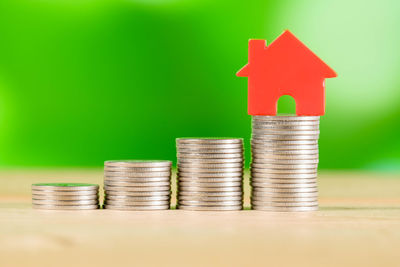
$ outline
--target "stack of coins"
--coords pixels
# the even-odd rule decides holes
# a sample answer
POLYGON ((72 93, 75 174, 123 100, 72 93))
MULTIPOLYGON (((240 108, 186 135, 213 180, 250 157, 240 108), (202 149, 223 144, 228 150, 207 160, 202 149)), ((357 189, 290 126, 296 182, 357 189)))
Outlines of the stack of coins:
POLYGON ((252 152, 251 174, 252 196, 251 200, 252 208, 256 210, 279 211, 312 211, 318 209, 317 171, 319 157, 318 150, 319 126, 319 116, 252 116, 252 138, 251 142, 252 152))
POLYGON ((241 210, 243 205, 243 192, 242 188, 243 178, 243 139, 211 139, 177 138, 177 145, 178 169, 178 208, 185 210, 207 210, 212 211, 221 210, 241 210))
POLYGON ((104 208, 116 210, 165 210, 170 208, 171 181, 171 161, 151 161, 129 160, 117 160, 115 161, 106 161, 104 168, 104 179, 105 199, 104 208))
POLYGON ((33 208, 38 209, 65 210, 86 210, 97 209, 99 208, 98 195, 99 186, 94 184, 70 183, 40 183, 32 185, 32 202, 33 208))

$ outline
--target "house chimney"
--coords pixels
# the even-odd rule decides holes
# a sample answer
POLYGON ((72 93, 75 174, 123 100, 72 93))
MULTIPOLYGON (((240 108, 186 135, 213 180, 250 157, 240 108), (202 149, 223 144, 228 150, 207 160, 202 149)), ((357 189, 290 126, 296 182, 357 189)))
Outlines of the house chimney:
POLYGON ((249 42, 249 63, 257 58, 261 57, 262 53, 266 47, 266 40, 260 40, 250 39, 249 42))

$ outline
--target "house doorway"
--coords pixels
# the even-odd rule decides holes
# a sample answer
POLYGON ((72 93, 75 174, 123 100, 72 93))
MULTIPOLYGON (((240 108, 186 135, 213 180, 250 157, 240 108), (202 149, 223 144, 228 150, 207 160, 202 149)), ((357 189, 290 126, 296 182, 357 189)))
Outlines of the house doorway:
POLYGON ((288 95, 283 95, 278 99, 277 108, 277 113, 278 115, 283 114, 296 114, 296 105, 295 101, 293 97, 288 95))

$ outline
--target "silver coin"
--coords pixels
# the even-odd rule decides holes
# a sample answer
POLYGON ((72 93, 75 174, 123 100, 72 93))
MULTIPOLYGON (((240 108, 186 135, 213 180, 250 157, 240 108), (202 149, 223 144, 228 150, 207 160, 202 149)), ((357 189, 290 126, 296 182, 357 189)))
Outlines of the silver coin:
POLYGON ((142 167, 132 168, 114 167, 105 167, 104 169, 105 173, 113 173, 117 172, 124 173, 133 173, 131 174, 140 173, 159 172, 167 172, 171 171, 171 168, 169 167, 142 167))
POLYGON ((316 205, 317 206, 298 207, 277 207, 265 206, 253 205, 252 208, 254 210, 266 211, 279 212, 301 212, 312 211, 316 211, 318 210, 318 206, 316 205))
POLYGON ((243 177, 243 172, 231 172, 227 173, 221 172, 184 172, 180 171, 182 172, 177 173, 177 177, 190 178, 190 177, 205 178, 222 178, 227 177, 231 178, 236 177, 243 177), (221 174, 226 174, 224 175, 219 175, 221 174), (204 174, 206 175, 201 175, 204 174))
POLYGON ((252 163, 252 166, 257 168, 260 167, 262 168, 262 165, 266 164, 270 164, 289 165, 293 165, 310 164, 316 164, 320 161, 317 159, 311 159, 305 160, 307 159, 301 160, 302 159, 297 160, 281 159, 272 159, 264 158, 263 161, 263 163, 252 163))
POLYGON ((140 172, 136 173, 128 172, 111 172, 105 171, 104 174, 105 177, 122 177, 139 178, 144 177, 148 178, 159 177, 167 177, 171 176, 171 171, 153 172, 140 172))
POLYGON ((252 197, 269 198, 307 198, 318 197, 318 193, 317 191, 313 192, 265 192, 253 190, 252 193, 252 197))
POLYGON ((266 147, 257 145, 253 145, 251 150, 253 155, 254 154, 258 154, 281 155, 289 156, 306 155, 318 155, 319 153, 318 145, 314 145, 314 149, 304 149, 294 150, 296 149, 289 150, 291 149, 286 150, 278 149, 275 147, 266 147))
POLYGON ((167 160, 108 160, 110 161, 105 161, 104 164, 106 166, 125 167, 170 167, 172 164, 172 162, 167 160))
POLYGON ((98 190, 99 186, 94 184, 78 183, 35 183, 37 184, 32 184, 32 190, 37 190, 56 191, 83 191, 98 190))
POLYGON ((240 163, 244 164, 244 160, 245 159, 241 158, 217 159, 219 158, 213 159, 202 158, 198 159, 194 158, 188 159, 182 158, 178 158, 178 162, 177 160, 178 165, 184 163, 191 163, 198 164, 196 163, 203 164, 209 164, 207 163, 213 164, 236 163, 240 163))
POLYGON ((264 179, 254 178, 250 180, 250 184, 253 186, 258 187, 300 187, 315 186, 317 185, 316 181, 318 180, 316 179, 300 179, 302 180, 294 179, 287 179, 289 180, 281 179, 264 179), (282 181, 284 182, 280 182, 280 180, 282 181))
POLYGON ((241 210, 244 208, 240 205, 234 206, 217 206, 215 207, 211 206, 207 206, 183 205, 179 205, 177 208, 181 210, 201 211, 236 211, 241 210))
POLYGON ((258 135, 252 134, 252 140, 296 140, 314 140, 319 139, 319 134, 311 135, 305 135, 281 134, 268 134, 258 135))
POLYGON ((192 182, 211 183, 215 183, 234 182, 242 182, 244 178, 240 177, 234 177, 216 178, 211 178, 193 177, 188 178, 186 177, 179 177, 177 178, 179 182, 192 182))
POLYGON ((304 202, 264 202, 252 200, 251 203, 254 207, 254 205, 258 206, 275 207, 303 207, 318 206, 318 201, 304 202))
POLYGON ((272 186, 275 184, 304 184, 311 183, 315 184, 317 182, 317 178, 313 178, 297 179, 292 178, 286 179, 280 179, 258 178, 254 178, 254 176, 251 180, 252 183, 260 183, 271 184, 272 186))
POLYGON ((271 122, 300 122, 304 123, 309 122, 319 122, 320 118, 316 116, 299 116, 291 114, 280 114, 276 116, 266 116, 262 115, 252 116, 252 122, 264 122, 262 121, 271 122))
MULTIPOLYGON (((303 150, 318 149, 318 141, 320 140, 297 140, 298 141, 309 141, 313 143, 305 144, 288 144, 280 143, 285 140, 271 140, 257 139, 251 139, 251 147, 254 148, 262 149, 267 150, 265 149, 280 150, 297 150, 301 149, 303 150)), ((289 139, 285 141, 291 141, 289 139)), ((292 140, 294 143, 296 140, 292 140)))
POLYGON ((176 156, 180 159, 185 158, 183 159, 196 158, 194 159, 205 158, 209 159, 218 158, 222 159, 235 158, 243 158, 243 154, 241 153, 220 154, 208 153, 182 153, 178 152, 176 156))
POLYGON ((191 154, 190 153, 209 154, 226 154, 239 153, 241 154, 245 151, 241 148, 237 149, 181 149, 179 148, 177 152, 181 154, 187 153, 191 154))
POLYGON ((201 177, 208 178, 229 177, 243 177, 243 172, 211 172, 207 173, 203 172, 193 173, 195 172, 178 172, 178 177, 188 177, 186 178, 194 177, 203 178, 201 177))
POLYGON ((104 177, 104 181, 111 182, 126 182, 131 183, 140 182, 144 183, 149 182, 169 182, 171 179, 170 175, 166 177, 150 177, 152 178, 144 177, 137 178, 131 177, 104 177))
POLYGON ((242 167, 236 168, 200 168, 202 167, 197 168, 193 167, 194 168, 189 168, 178 166, 178 171, 179 173, 183 172, 190 173, 199 173, 206 172, 204 173, 219 172, 217 173, 226 172, 243 172, 243 168, 242 167))
POLYGON ((264 168, 265 169, 285 169, 289 170, 312 169, 317 169, 318 165, 319 164, 308 163, 296 164, 292 163, 294 164, 286 163, 288 164, 278 163, 251 163, 251 168, 257 169, 258 172, 262 172, 264 168))
POLYGON ((288 169, 283 168, 279 169, 280 168, 272 168, 251 168, 251 171, 252 177, 256 177, 257 175, 262 177, 263 176, 271 174, 283 174, 281 175, 290 174, 312 174, 317 175, 317 168, 303 169, 292 169, 286 168, 288 169))
POLYGON ((319 205, 317 201, 303 202, 281 202, 267 201, 263 201, 253 200, 251 201, 252 205, 263 206, 282 207, 300 207, 315 206, 319 205))
POLYGON ((217 187, 191 186, 179 186, 178 189, 179 192, 185 191, 188 192, 240 192, 238 191, 242 192, 242 187, 239 186, 235 187, 227 187, 229 186, 223 187, 217 187))
POLYGON ((318 163, 319 157, 319 155, 298 155, 294 156, 292 155, 288 156, 280 155, 276 155, 264 154, 260 157, 261 156, 254 157, 253 161, 251 162, 256 163, 261 163, 259 164, 274 162, 272 163, 276 163, 273 161, 280 162, 296 161, 295 162, 296 165, 298 161, 315 161, 313 162, 318 161, 315 163, 318 163))
POLYGON ((308 131, 319 130, 319 122, 318 124, 310 125, 286 125, 266 124, 254 124, 252 127, 253 130, 275 130, 294 131, 308 131))
POLYGON ((301 155, 305 154, 309 155, 310 154, 319 154, 319 147, 318 143, 312 144, 290 144, 284 145, 286 144, 279 145, 272 142, 270 143, 263 143, 265 144, 258 143, 254 143, 252 138, 251 148, 251 152, 254 153, 264 154, 264 153, 284 155, 294 155, 301 154, 301 155))
POLYGON ((187 145, 177 145, 176 150, 179 151, 186 153, 198 153, 196 152, 205 153, 241 153, 245 150, 243 144, 227 145, 189 145, 185 144, 187 145))
POLYGON ((193 175, 181 176, 177 175, 177 180, 182 181, 190 181, 209 182, 216 182, 233 181, 237 181, 235 182, 241 181, 243 180, 243 176, 236 176, 228 177, 230 176, 224 177, 205 177, 197 176, 197 174, 191 174, 193 175))
POLYGON ((142 201, 122 200, 116 200, 108 199, 104 201, 105 206, 106 205, 118 206, 122 205, 123 206, 150 206, 148 205, 155 206, 159 206, 170 205, 170 201, 168 200, 154 201, 156 200, 148 201, 142 201))
POLYGON ((316 187, 298 188, 288 188, 262 187, 253 187, 253 193, 256 192, 265 192, 276 193, 305 193, 318 192, 318 188, 316 187))
POLYGON ((202 187, 200 188, 207 187, 205 188, 211 187, 215 187, 219 188, 224 187, 239 187, 243 185, 242 181, 236 182, 221 182, 217 183, 213 182, 209 183, 205 182, 192 181, 188 182, 183 181, 179 181, 178 184, 179 187, 202 187))
POLYGON ((265 196, 259 197, 261 196, 253 196, 252 195, 251 200, 262 202, 312 202, 312 201, 316 202, 318 201, 318 197, 279 197, 265 196))
POLYGON ((201 170, 208 169, 212 171, 210 172, 214 172, 214 170, 228 170, 228 171, 233 169, 236 170, 242 170, 243 168, 243 164, 241 163, 237 163, 217 164, 189 164, 185 163, 187 164, 179 164, 177 165, 178 169, 194 169, 195 171, 199 169, 201 170))
POLYGON ((318 145, 318 139, 312 140, 265 140, 261 139, 261 140, 254 139, 254 141, 252 138, 251 143, 252 145, 267 146, 273 146, 277 147, 282 146, 309 146, 318 145))
POLYGON ((264 174, 314 174, 316 175, 318 170, 317 167, 311 168, 300 168, 296 169, 286 168, 280 167, 283 166, 291 166, 289 165, 277 165, 278 167, 267 165, 265 165, 265 168, 257 168, 251 167, 250 171, 251 171, 252 175, 253 173, 264 174))
POLYGON ((307 126, 312 127, 318 127, 319 129, 320 122, 318 121, 298 122, 274 122, 270 121, 260 122, 254 122, 253 120, 252 124, 252 128, 271 127, 283 128, 284 127, 303 127, 307 126))
POLYGON ((37 194, 32 194, 32 199, 37 200, 62 200, 91 200, 98 199, 98 194, 94 195, 55 195, 37 194))
POLYGON ((137 196, 136 198, 123 198, 125 199, 119 198, 105 198, 103 204, 106 205, 106 204, 113 205, 118 206, 116 205, 127 206, 151 206, 166 205, 170 205, 170 198, 166 199, 157 200, 157 199, 148 200, 144 198, 142 198, 137 200, 137 196))
POLYGON ((252 116, 252 122, 256 121, 261 122, 265 121, 270 122, 303 122, 303 123, 307 122, 311 122, 315 121, 319 122, 320 118, 317 116, 299 116, 291 114, 280 114, 276 116, 268 116, 260 115, 252 116))
POLYGON ((288 119, 284 118, 287 116, 275 116, 276 117, 280 119, 278 119, 274 118, 265 116, 259 116, 255 117, 253 115, 251 119, 252 123, 305 123, 319 123, 320 119, 313 117, 315 118, 305 119, 299 119, 299 116, 295 116, 295 118, 293 119, 288 119), (284 117, 281 120, 280 118, 284 117))
POLYGON ((98 205, 98 199, 86 200, 63 200, 45 199, 47 200, 41 199, 32 199, 32 203, 34 204, 49 205, 58 205, 62 206, 66 205, 68 206, 87 205, 98 205))
POLYGON ((285 175, 288 174, 294 174, 292 175, 299 174, 310 174, 317 175, 317 168, 305 169, 275 169, 271 168, 267 169, 266 169, 255 168, 251 169, 251 174, 254 178, 257 175, 277 174, 285 175))
POLYGON ((170 186, 151 186, 147 187, 145 186, 141 187, 125 186, 113 186, 105 185, 104 188, 106 190, 124 192, 147 192, 152 191, 150 192, 159 191, 170 191, 170 186))
POLYGON ((106 190, 106 193, 105 191, 106 198, 113 197, 120 197, 124 196, 135 197, 144 197, 144 196, 148 197, 165 196, 169 196, 171 195, 171 191, 167 190, 157 191, 122 191, 106 190))
POLYGON ((204 168, 213 169, 232 168, 243 168, 243 164, 242 162, 236 163, 217 163, 219 164, 205 163, 194 162, 190 163, 179 163, 178 166, 180 168, 204 168))
POLYGON ((110 172, 117 172, 134 173, 138 173, 159 171, 168 172, 170 171, 171 167, 147 167, 149 168, 139 167, 135 168, 131 167, 127 168, 128 167, 117 167, 113 166, 109 167, 110 166, 105 166, 104 169, 105 171, 110 172))
POLYGON ((191 191, 178 191, 178 196, 179 198, 184 196, 195 197, 229 197, 242 196, 243 194, 242 190, 236 190, 238 191, 224 192, 209 192, 191 191))
POLYGON ((112 210, 131 211, 143 211, 162 210, 168 210, 170 209, 170 205, 152 206, 151 205, 147 206, 137 206, 119 205, 110 205, 108 204, 103 206, 105 207, 103 208, 112 210))
POLYGON ((252 133, 251 137, 253 141, 254 140, 273 140, 277 141, 294 140, 319 140, 319 135, 296 135, 290 134, 268 133, 260 134, 252 133))
POLYGON ((321 131, 317 130, 300 130, 296 131, 276 129, 261 129, 253 128, 252 131, 252 135, 255 136, 274 135, 280 135, 299 136, 297 135, 306 136, 310 136, 319 135, 321 131))
POLYGON ((197 156, 196 159, 202 159, 202 157, 207 159, 210 158, 225 158, 227 159, 232 158, 243 157, 244 151, 243 149, 236 149, 235 151, 229 152, 227 151, 229 150, 220 150, 220 152, 216 151, 210 151, 212 150, 207 151, 193 150, 182 150, 178 149, 177 152, 177 156, 179 156, 184 159, 189 158, 193 156, 197 156))
POLYGON ((278 145, 272 146, 274 145, 268 146, 264 146, 252 144, 252 154, 254 155, 255 152, 259 154, 261 154, 270 150, 273 150, 273 152, 278 153, 280 152, 284 153, 287 151, 296 151, 300 153, 301 152, 305 154, 309 151, 306 150, 312 150, 313 152, 310 151, 310 153, 314 153, 314 149, 315 150, 318 150, 318 145, 284 145, 276 146, 278 145), (255 145, 256 146, 258 151, 254 151, 254 150, 255 145))
POLYGON ((252 173, 252 178, 269 179, 276 179, 289 180, 289 181, 292 179, 296 180, 299 179, 316 179, 317 177, 317 173, 302 173, 296 174, 298 173, 292 174, 272 174, 256 173, 252 173))
POLYGON ((243 149, 243 144, 241 143, 234 143, 232 144, 177 144, 177 148, 180 149, 243 149))
MULTIPOLYGON (((317 150, 317 154, 318 152, 318 142, 313 144, 278 144, 271 142, 258 143, 254 142, 254 138, 251 141, 251 150, 258 150, 264 152, 268 152, 281 153, 285 151, 279 151, 282 150, 288 150, 285 152, 289 153, 288 152, 294 153, 294 149, 298 152, 304 152, 301 150, 317 150)), ((304 153, 309 153, 309 151, 305 151, 304 153)), ((274 141, 278 141, 276 140, 271 140, 274 141)), ((302 140, 305 141, 307 140, 302 140)))
POLYGON ((74 206, 56 205, 52 205, 32 204, 32 207, 35 209, 55 210, 92 210, 97 209, 100 207, 97 205, 78 205, 74 206))
POLYGON ((319 131, 319 123, 310 123, 300 124, 283 123, 285 124, 279 123, 279 124, 272 122, 274 123, 268 122, 264 122, 262 123, 252 123, 252 132, 257 131, 261 132, 278 131, 292 132, 311 131, 319 131))
POLYGON ((301 197, 289 195, 290 196, 285 196, 275 195, 277 196, 270 194, 272 195, 260 195, 262 196, 257 195, 253 195, 249 198, 253 200, 263 201, 270 202, 268 201, 277 202, 299 202, 306 201, 304 202, 314 201, 318 201, 318 195, 312 196, 301 196, 301 197))
POLYGON ((241 138, 177 138, 176 141, 176 143, 180 145, 181 144, 241 144, 243 143, 243 139, 241 138))
POLYGON ((278 183, 260 182, 255 182, 253 181, 250 183, 252 187, 263 188, 272 188, 276 189, 279 188, 310 188, 310 187, 314 188, 318 185, 314 182, 310 183, 278 183))
POLYGON ((301 122, 291 121, 255 121, 253 120, 251 124, 253 126, 251 127, 262 126, 266 126, 271 125, 279 127, 288 126, 319 126, 321 122, 317 121, 305 121, 301 122))
POLYGON ((169 195, 163 196, 136 196, 138 197, 130 196, 116 196, 110 195, 105 197, 106 200, 124 200, 140 202, 155 201, 170 201, 170 197, 169 195))
POLYGON ((317 160, 319 159, 319 155, 318 154, 302 155, 281 155, 265 153, 261 155, 263 156, 257 155, 255 159, 256 160, 258 161, 255 163, 262 163, 267 162, 271 160, 317 160))
POLYGON ((285 155, 281 155, 269 153, 253 153, 252 156, 252 162, 259 163, 268 163, 272 161, 284 162, 287 161, 312 160, 315 161, 319 159, 319 155, 317 154, 309 154, 285 155))
POLYGON ((131 187, 155 187, 170 186, 170 181, 160 182, 118 182, 104 181, 104 185, 111 186, 131 187))
POLYGON ((243 199, 242 195, 238 196, 219 197, 207 196, 201 196, 191 195, 193 196, 178 195, 178 200, 181 201, 186 201, 190 200, 195 201, 243 201, 243 199))
POLYGON ((319 155, 319 151, 317 146, 316 145, 315 149, 294 149, 290 150, 286 149, 274 148, 267 149, 263 148, 252 148, 251 151, 252 157, 263 158, 266 156, 275 156, 273 155, 280 156, 292 156, 296 157, 306 155, 318 156, 319 155))
POLYGON ((178 203, 178 205, 190 205, 209 206, 216 206, 214 207, 221 206, 239 206, 243 204, 241 200, 239 201, 206 201, 188 200, 179 200, 178 203))
POLYGON ((269 163, 276 164, 274 163, 281 164, 306 164, 310 163, 315 164, 319 162, 319 155, 303 155, 291 156, 273 155, 263 154, 265 155, 254 157, 253 158, 252 163, 259 164, 271 164, 269 163))
POLYGON ((66 196, 72 196, 91 195, 98 195, 98 190, 82 191, 69 191, 51 190, 39 190, 33 189, 32 192, 33 195, 43 195, 66 196))
POLYGON ((258 115, 252 116, 252 120, 267 121, 318 121, 320 120, 320 116, 303 116, 291 115, 287 114, 289 115, 268 116, 262 115, 258 115))

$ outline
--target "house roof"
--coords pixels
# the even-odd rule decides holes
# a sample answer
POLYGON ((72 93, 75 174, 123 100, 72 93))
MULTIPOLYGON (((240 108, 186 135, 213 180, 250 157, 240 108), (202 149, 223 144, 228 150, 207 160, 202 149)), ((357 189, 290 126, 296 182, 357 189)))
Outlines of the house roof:
MULTIPOLYGON (((251 72, 251 66, 252 60, 261 59, 267 59, 270 65, 286 63, 292 68, 308 68, 310 72, 314 72, 323 76, 323 78, 331 78, 337 76, 336 72, 332 69, 316 55, 296 37, 288 30, 287 30, 271 43, 271 44, 267 46, 265 40, 249 40, 249 63, 244 66, 237 74, 237 76, 248 77, 251 72)), ((261 66, 258 63, 257 66, 261 66)))

